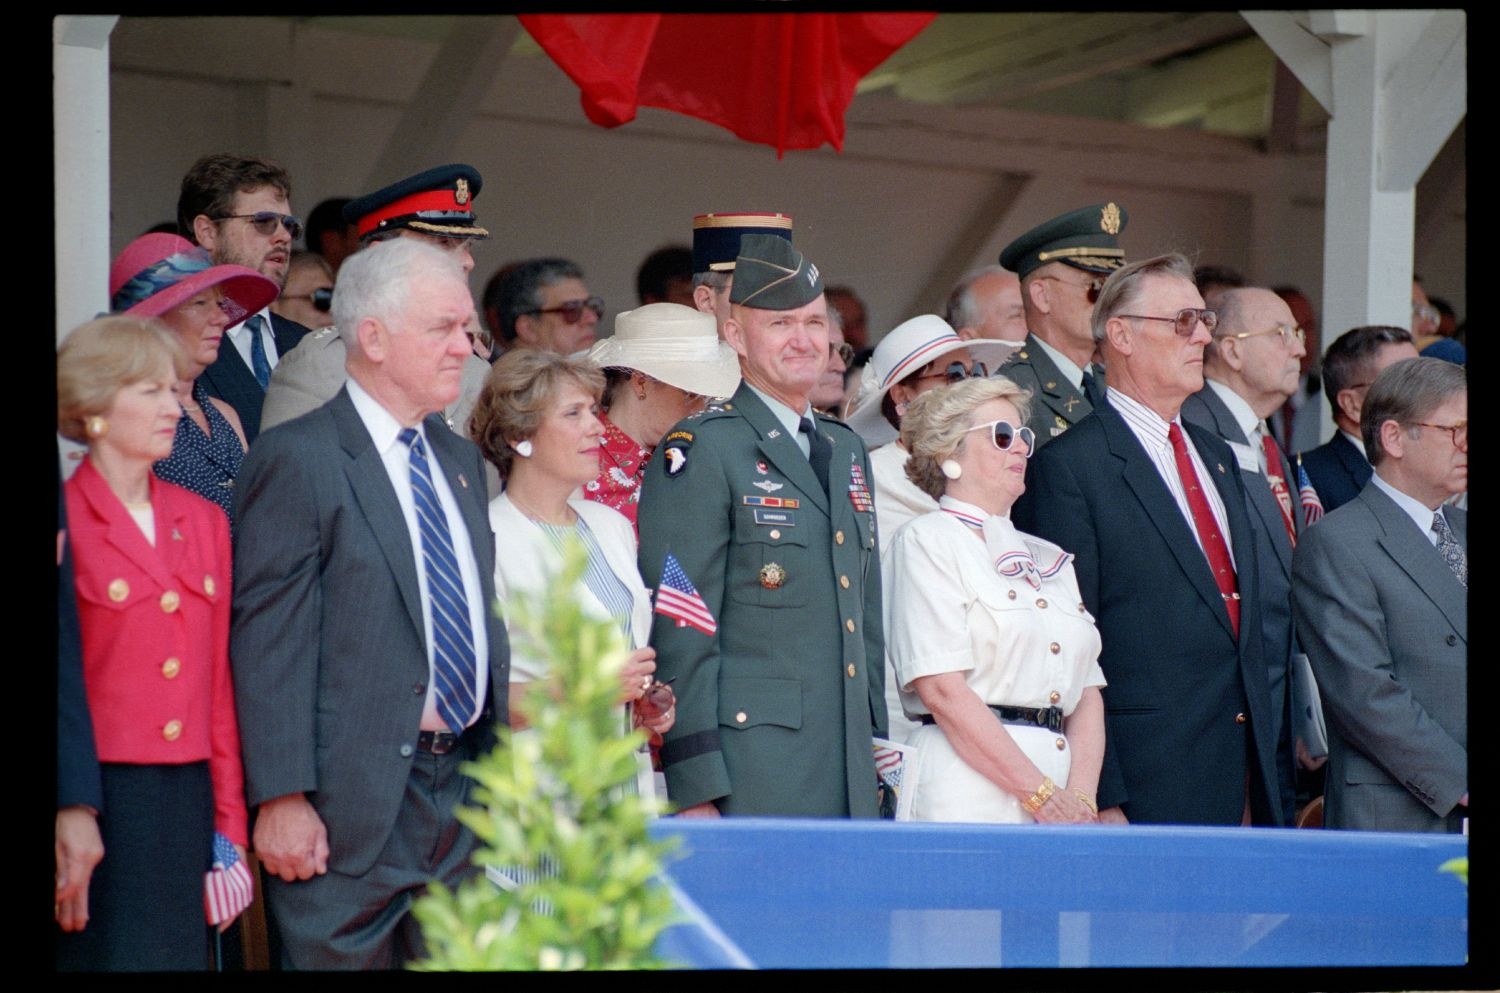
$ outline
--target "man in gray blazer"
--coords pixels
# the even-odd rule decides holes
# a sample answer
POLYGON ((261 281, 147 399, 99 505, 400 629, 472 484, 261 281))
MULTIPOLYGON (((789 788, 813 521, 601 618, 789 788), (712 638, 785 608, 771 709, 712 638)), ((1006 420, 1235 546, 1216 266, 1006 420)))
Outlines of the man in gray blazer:
POLYGON ((1298 383, 1304 347, 1301 331, 1286 304, 1268 288, 1221 289, 1216 295, 1218 323, 1204 354, 1205 388, 1183 401, 1182 419, 1210 429, 1230 446, 1242 477, 1256 542, 1263 643, 1274 719, 1281 804, 1287 824, 1295 817, 1295 753, 1292 716, 1306 707, 1309 701, 1292 701, 1293 667, 1300 650, 1295 644, 1290 599, 1291 558, 1303 521, 1290 466, 1266 426, 1265 418, 1283 405, 1298 383))
POLYGON ((268 873, 268 897, 289 969, 392 968, 422 954, 424 945, 409 906, 433 878, 453 886, 472 873, 473 836, 454 816, 471 786, 458 767, 494 742, 494 726, 505 723, 509 651, 503 625, 493 612, 494 539, 486 513, 483 464, 477 448, 446 428, 437 413, 455 399, 470 344, 465 330, 474 308, 462 272, 450 254, 403 238, 362 251, 344 263, 332 306, 348 350, 348 381, 334 398, 313 412, 264 433, 244 463, 236 493, 237 539, 231 648, 248 798, 257 811, 252 843, 268 873))
POLYGON ((1460 832, 1468 807, 1467 722, 1467 515, 1443 501, 1467 489, 1467 388, 1464 368, 1437 359, 1419 358, 1393 364, 1378 376, 1364 399, 1360 431, 1375 474, 1357 497, 1306 531, 1293 559, 1293 600, 1298 632, 1312 662, 1328 719, 1330 751, 1325 797, 1325 825, 1331 828, 1440 832, 1460 832))

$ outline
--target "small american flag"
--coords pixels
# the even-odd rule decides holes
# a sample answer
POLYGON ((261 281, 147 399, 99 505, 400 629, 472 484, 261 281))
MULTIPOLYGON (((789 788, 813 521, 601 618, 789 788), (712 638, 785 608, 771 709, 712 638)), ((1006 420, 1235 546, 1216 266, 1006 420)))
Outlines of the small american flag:
POLYGON ((205 874, 205 911, 209 925, 217 925, 233 919, 252 903, 254 896, 253 880, 248 868, 228 838, 216 831, 213 838, 213 862, 211 870, 205 874))
POLYGON ((1299 453, 1297 461, 1297 467, 1299 491, 1299 498, 1303 511, 1306 525, 1311 525, 1321 518, 1325 512, 1320 500, 1305 471, 1299 453))
POLYGON ((707 605, 672 554, 668 553, 665 559, 661 582, 656 594, 655 612, 675 619, 678 627, 690 626, 708 635, 714 635, 717 625, 707 605))

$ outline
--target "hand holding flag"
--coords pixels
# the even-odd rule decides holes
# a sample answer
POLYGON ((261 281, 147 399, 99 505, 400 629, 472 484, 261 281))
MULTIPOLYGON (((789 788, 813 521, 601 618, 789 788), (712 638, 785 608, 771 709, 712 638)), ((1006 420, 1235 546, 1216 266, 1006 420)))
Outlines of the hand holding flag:
POLYGON ((691 582, 674 556, 669 552, 665 559, 661 581, 656 593, 654 609, 656 613, 673 618, 679 628, 690 626, 708 635, 716 634, 717 624, 706 603, 691 582))

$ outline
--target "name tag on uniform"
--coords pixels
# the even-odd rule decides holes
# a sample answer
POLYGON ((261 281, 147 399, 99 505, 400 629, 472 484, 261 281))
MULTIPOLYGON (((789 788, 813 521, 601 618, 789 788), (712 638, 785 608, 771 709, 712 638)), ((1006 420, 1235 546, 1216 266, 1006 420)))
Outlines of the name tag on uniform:
POLYGON ((781 510, 756 509, 753 514, 756 524, 795 526, 795 515, 791 511, 781 510))

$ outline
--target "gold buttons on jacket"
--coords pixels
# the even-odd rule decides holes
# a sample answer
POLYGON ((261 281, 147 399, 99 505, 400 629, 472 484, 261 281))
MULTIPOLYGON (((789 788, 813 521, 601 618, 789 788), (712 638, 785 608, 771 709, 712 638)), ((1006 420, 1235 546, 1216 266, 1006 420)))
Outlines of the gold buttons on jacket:
POLYGON ((778 540, 781 536, 781 531, 778 529, 772 529, 769 533, 769 537, 773 540, 778 540))
POLYGON ((107 594, 112 602, 121 602, 129 596, 129 585, 124 579, 118 578, 110 582, 107 590, 107 594))
POLYGON ((839 580, 840 586, 845 589, 850 588, 850 581, 847 575, 840 575, 839 580))
POLYGON ((216 585, 214 579, 211 575, 205 575, 203 582, 203 587, 205 594, 211 597, 215 594, 216 585))
POLYGON ((845 536, 843 530, 835 531, 835 540, 837 544, 842 545, 845 540, 845 536))
POLYGON ((848 632, 853 633, 855 630, 855 623, 853 619, 847 619, 845 625, 848 632))
POLYGON ((1039 608, 1044 609, 1047 607, 1047 601, 1043 598, 1038 598, 1035 605, 1039 608))
POLYGON ((857 671, 856 667, 853 663, 849 663, 846 670, 848 677, 853 678, 857 675, 857 671))
POLYGON ((1060 644, 1056 642, 1052 642, 1049 647, 1050 653, 1056 655, 1060 653, 1060 644))
POLYGON ((1235 719, 1236 724, 1245 724, 1247 721, 1247 716, 1242 712, 1236 714, 1235 719))
POLYGON ((746 723, 748 719, 747 714, 743 711, 741 711, 736 714, 735 718, 738 723, 742 724, 746 723))
POLYGON ((1061 751, 1066 749, 1066 739, 1062 737, 1058 737, 1055 742, 1057 750, 1061 751))
POLYGON ((168 590, 160 597, 160 605, 162 610, 167 613, 172 613, 178 609, 180 602, 180 596, 176 591, 168 590))
POLYGON ((178 739, 182 732, 182 721, 174 719, 167 722, 162 731, 163 738, 168 741, 174 741, 178 739))
POLYGON ((1060 700, 1060 693, 1055 690, 1050 692, 1049 697, 1049 702, 1052 704, 1057 704, 1060 700))
POLYGON ((175 657, 168 657, 161 666, 161 672, 164 678, 169 679, 175 678, 179 673, 181 668, 181 664, 179 659, 175 657))

